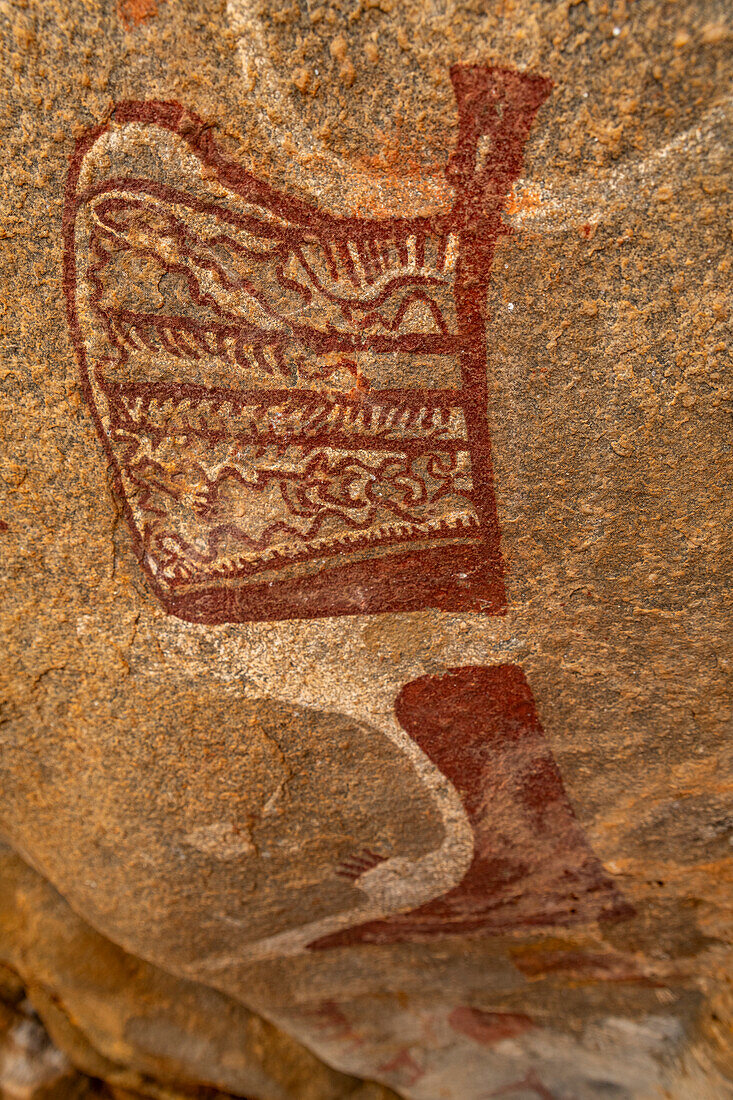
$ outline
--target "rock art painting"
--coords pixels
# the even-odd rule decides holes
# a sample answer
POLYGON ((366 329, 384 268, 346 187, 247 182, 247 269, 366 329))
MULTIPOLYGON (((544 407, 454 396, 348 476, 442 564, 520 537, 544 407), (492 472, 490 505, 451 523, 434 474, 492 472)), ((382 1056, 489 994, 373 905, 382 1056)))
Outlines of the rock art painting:
MULTIPOLYGON (((142 897, 154 899, 155 920, 146 928, 145 947, 156 957, 172 939, 178 944, 176 960, 192 977, 214 979, 245 962, 322 955, 325 951, 365 944, 427 943, 453 935, 488 935, 616 919, 631 913, 590 849, 566 795, 522 671, 514 665, 464 667, 411 681, 398 693, 391 727, 266 699, 240 700, 236 710, 210 692, 192 703, 181 689, 161 695, 153 684, 129 708, 114 695, 94 700, 95 713, 112 714, 128 728, 124 744, 104 752, 96 779, 80 771, 66 817, 56 810, 57 825, 80 830, 90 884, 104 876, 115 896, 115 910, 98 909, 95 887, 83 888, 82 904, 103 930, 136 947, 142 897), (99 828, 93 814, 78 822, 72 807, 84 791, 95 804, 111 801, 127 827, 117 840, 119 860, 110 867, 105 847, 93 842, 99 828), (195 920, 196 938, 183 933, 195 920), (133 786, 126 780, 132 769, 139 778, 133 786), (161 770, 167 776, 163 789, 156 777, 161 770)), ((465 1013, 453 1022, 474 1039, 492 1034, 497 1021, 465 1013)))
MULTIPOLYGON (((524 144, 552 83, 543 77, 498 68, 455 65, 450 72, 458 109, 458 140, 445 169, 455 200, 446 214, 408 218, 337 217, 264 183, 219 151, 206 125, 175 102, 127 102, 117 106, 109 122, 81 138, 72 161, 65 204, 65 275, 69 317, 85 391, 142 564, 156 594, 169 614, 202 624, 434 609, 502 614, 506 608, 487 419, 486 292, 506 198, 522 167, 524 144)), ((237 918, 239 959, 435 937, 620 917, 627 909, 589 848, 570 806, 521 668, 502 666, 457 668, 404 685, 394 705, 401 741, 389 750, 409 769, 404 746, 430 775, 421 812, 406 799, 417 835, 429 805, 442 823, 442 840, 424 838, 414 851, 383 829, 377 806, 395 804, 364 786, 373 812, 348 845, 329 842, 304 894, 294 887, 306 836, 336 836, 318 814, 284 854, 277 913, 270 898, 237 918)), ((248 825, 226 824, 188 831, 186 844, 201 854, 238 861, 246 879, 260 859, 248 825)), ((270 847, 295 826, 280 795, 270 792, 270 847)), ((351 799, 337 794, 340 769, 333 761, 334 799, 345 814, 351 799)), ((214 973, 233 958, 218 950, 204 964, 214 973)), ((280 879, 270 859, 270 895, 280 879)))
POLYGON ((202 624, 424 609, 502 613, 505 603, 488 429, 485 298, 496 241, 508 228, 501 217, 536 112, 551 90, 547 78, 496 68, 457 65, 450 71, 458 107, 458 142, 445 170, 456 197, 451 212, 436 217, 339 218, 268 186, 220 152, 205 124, 175 102, 122 103, 108 123, 80 139, 69 174, 65 210, 65 279, 69 319, 86 395, 111 466, 142 566, 167 612, 202 624))
POLYGON ((25 1, 4 5, 0 35, 5 57, 0 403, 0 570, 5 579, 0 697, 0 1095, 6 1032, 38 1015, 55 1047, 90 1078, 65 1077, 75 1096, 195 1100, 721 1100, 733 1077, 730 985, 730 802, 725 733, 730 726, 731 422, 732 68, 730 4, 693 0, 678 5, 396 0, 25 1))
POLYGON ((473 859, 463 879, 447 893, 410 912, 336 933, 310 945, 315 948, 426 939, 451 933, 486 931, 498 932, 535 925, 549 925, 618 918, 633 915, 590 850, 565 793, 560 773, 546 742, 524 674, 516 665, 456 668, 440 676, 425 676, 404 686, 394 706, 400 724, 458 791, 473 832, 473 859))

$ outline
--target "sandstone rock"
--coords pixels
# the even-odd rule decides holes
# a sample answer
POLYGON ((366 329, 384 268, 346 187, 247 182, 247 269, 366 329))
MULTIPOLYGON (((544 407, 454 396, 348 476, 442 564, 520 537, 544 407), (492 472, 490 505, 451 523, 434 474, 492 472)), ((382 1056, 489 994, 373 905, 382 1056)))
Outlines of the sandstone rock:
POLYGON ((34 1100, 83 1096, 86 1091, 84 1079, 76 1072, 66 1056, 52 1044, 40 1021, 26 1001, 14 1009, 4 1003, 0 1003, 0 1095, 5 1100, 34 1100))
POLYGON ((0 988, 11 1034, 22 1015, 38 1047, 21 1049, 9 1089, 110 1088, 120 1094, 315 1098, 401 1096, 409 1100, 721 1098, 732 1095, 730 973, 730 306, 731 33, 728 9, 714 2, 438 4, 332 0, 322 4, 140 0, 98 4, 26 1, 3 8, 3 294, 0 534, 4 568, 0 762, 0 988), (46 1044, 25 997, 63 1056, 46 1044))
MULTIPOLYGON (((0 950, 7 1001, 26 992, 56 1043, 86 1075, 103 1080, 113 1089, 154 1097, 186 1095, 192 1087, 237 1096, 281 1100, 288 1098, 388 1100, 389 1090, 350 1079, 328 1068, 276 1028, 216 991, 174 978, 111 944, 75 915, 52 887, 3 846, 0 850, 0 950)), ((40 1025, 22 1018, 17 1007, 5 1046, 3 1089, 19 1100, 45 1095, 73 1072, 68 1058, 52 1048, 40 1025), (9 1039, 19 1050, 14 1055, 9 1039)))

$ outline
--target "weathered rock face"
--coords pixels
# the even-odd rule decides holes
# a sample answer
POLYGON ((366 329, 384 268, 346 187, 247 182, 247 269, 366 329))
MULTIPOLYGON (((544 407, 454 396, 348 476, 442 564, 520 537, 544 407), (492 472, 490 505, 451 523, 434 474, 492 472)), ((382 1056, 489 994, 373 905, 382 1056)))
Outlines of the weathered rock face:
POLYGON ((1 910, 0 997, 7 1007, 9 1025, 0 1087, 12 1097, 39 1097, 53 1086, 60 1096, 78 1091, 83 1079, 73 1073, 71 1062, 86 1075, 106 1082, 111 1089, 156 1097, 185 1095, 196 1087, 205 1092, 280 1100, 287 1098, 387 1100, 394 1094, 380 1086, 366 1084, 330 1069, 275 1027, 217 991, 178 979, 128 954, 108 941, 73 913, 56 891, 5 847, 0 851, 3 897, 1 910), (35 1022, 22 1019, 26 993, 58 1046, 69 1058, 52 1049, 35 1022))
POLYGON ((198 1090, 256 1098, 474 1100, 497 1096, 587 1099, 732 1096, 730 969, 730 501, 731 35, 727 7, 704 0, 679 5, 338 3, 289 5, 128 0, 99 6, 29 3, 4 8, 4 265, 0 535, 5 571, 0 774, 0 1001, 7 1006, 1 1087, 16 1097, 100 1089, 162 1097, 198 1090), (31 1004, 62 1054, 47 1046, 31 1004))

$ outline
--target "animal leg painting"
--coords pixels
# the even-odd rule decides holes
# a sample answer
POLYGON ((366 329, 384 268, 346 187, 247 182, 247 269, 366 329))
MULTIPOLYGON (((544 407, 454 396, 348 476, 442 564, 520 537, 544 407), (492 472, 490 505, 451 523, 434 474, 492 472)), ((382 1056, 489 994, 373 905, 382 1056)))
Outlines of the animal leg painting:
POLYGON ((516 928, 629 917, 631 911, 591 850, 565 792, 562 779, 539 722, 530 688, 521 669, 510 664, 490 667, 474 666, 452 669, 443 675, 422 677, 404 686, 394 706, 401 725, 459 792, 474 833, 474 857, 464 877, 455 888, 412 911, 351 928, 320 939, 309 945, 314 949, 357 944, 424 940, 449 934, 478 932, 497 933, 516 928))

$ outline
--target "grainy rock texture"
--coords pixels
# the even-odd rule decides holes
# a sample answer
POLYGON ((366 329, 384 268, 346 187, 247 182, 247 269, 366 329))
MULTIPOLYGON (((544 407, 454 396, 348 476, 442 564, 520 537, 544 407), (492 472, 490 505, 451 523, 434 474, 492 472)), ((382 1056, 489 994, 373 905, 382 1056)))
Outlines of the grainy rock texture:
POLYGON ((101 1093, 292 1100, 489 1100, 683 1100, 733 1097, 731 962, 731 334, 733 58, 729 4, 716 0, 541 3, 537 0, 118 0, 6 0, 0 7, 3 72, 0 539, 3 568, 0 744, 0 1090, 19 1100, 101 1093))
POLYGON ((116 947, 79 918, 45 881, 4 846, 0 850, 1 878, 0 1003, 7 1007, 9 1027, 0 1056, 3 1072, 0 1085, 12 1098, 47 1096, 50 1085, 66 1096, 82 1084, 71 1063, 90 1078, 104 1082, 113 1090, 160 1098, 190 1094, 192 1089, 212 1098, 229 1094, 273 1100, 332 1100, 389 1100, 393 1093, 335 1072, 264 1020, 214 990, 177 979, 116 947), (69 1057, 53 1051, 38 1024, 21 1018, 28 1002, 28 997, 60 1049, 69 1057))

